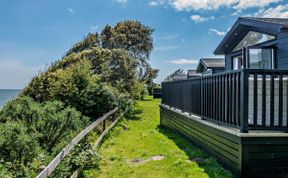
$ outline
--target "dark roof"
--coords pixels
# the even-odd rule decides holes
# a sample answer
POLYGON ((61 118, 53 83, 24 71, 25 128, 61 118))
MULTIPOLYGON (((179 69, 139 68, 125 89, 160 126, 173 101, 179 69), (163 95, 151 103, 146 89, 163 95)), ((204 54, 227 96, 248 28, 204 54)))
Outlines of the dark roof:
POLYGON ((286 26, 287 24, 288 26, 288 18, 267 18, 251 17, 241 17, 244 19, 259 21, 259 22, 272 23, 286 26))
POLYGON ((175 80, 182 80, 187 79, 187 74, 177 74, 179 75, 175 75, 170 79, 175 80))
POLYGON ((202 61, 204 65, 208 68, 221 68, 225 66, 225 62, 224 58, 203 58, 199 60, 202 61))
POLYGON ((205 67, 207 69, 217 68, 224 69, 225 65, 225 59, 223 58, 201 58, 197 66, 196 71, 199 72, 200 72, 202 67, 205 67))
POLYGON ((227 52, 232 51, 233 47, 235 47, 244 37, 249 31, 259 31, 263 33, 267 33, 276 35, 276 34, 280 32, 281 28, 286 27, 288 26, 288 18, 268 18, 248 17, 239 17, 235 23, 228 32, 213 53, 218 55, 220 54, 224 54, 227 52))
POLYGON ((187 74, 188 78, 194 77, 198 77, 203 75, 200 73, 196 73, 198 72, 194 69, 189 69, 191 70, 188 70, 187 74))

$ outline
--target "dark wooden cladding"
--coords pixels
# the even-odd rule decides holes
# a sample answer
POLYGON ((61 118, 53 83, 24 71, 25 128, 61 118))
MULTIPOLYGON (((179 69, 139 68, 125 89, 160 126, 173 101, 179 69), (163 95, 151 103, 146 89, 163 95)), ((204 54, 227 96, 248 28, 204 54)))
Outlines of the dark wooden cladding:
POLYGON ((273 177, 278 175, 276 174, 287 174, 288 166, 288 135, 285 133, 279 133, 276 135, 261 133, 239 133, 234 130, 216 126, 195 116, 190 116, 174 109, 161 104, 160 109, 160 124, 178 132, 193 142, 213 155, 223 164, 234 173, 235 177, 263 177, 264 174, 267 177, 273 177))
POLYGON ((288 70, 275 70, 253 69, 243 69, 235 71, 231 71, 212 75, 204 76, 198 78, 168 82, 163 82, 162 85, 163 94, 161 103, 169 106, 194 115, 201 116, 202 118, 218 124, 227 125, 238 128, 240 128, 241 132, 248 132, 248 130, 258 129, 271 130, 288 130, 288 126, 287 122, 288 116, 288 70), (285 109, 284 100, 287 102, 285 109))

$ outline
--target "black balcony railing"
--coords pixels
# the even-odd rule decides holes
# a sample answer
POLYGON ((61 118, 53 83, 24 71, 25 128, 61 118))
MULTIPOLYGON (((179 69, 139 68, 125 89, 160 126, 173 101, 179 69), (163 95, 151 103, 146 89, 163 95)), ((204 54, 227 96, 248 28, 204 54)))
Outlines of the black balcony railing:
POLYGON ((238 71, 225 72, 220 74, 205 76, 197 78, 177 81, 167 82, 162 82, 162 104, 199 116, 203 119, 214 122, 221 125, 228 125, 233 127, 240 128, 240 132, 248 132, 248 130, 254 130, 258 129, 267 130, 279 130, 288 131, 287 115, 288 107, 288 70, 273 70, 251 69, 236 70, 238 71))

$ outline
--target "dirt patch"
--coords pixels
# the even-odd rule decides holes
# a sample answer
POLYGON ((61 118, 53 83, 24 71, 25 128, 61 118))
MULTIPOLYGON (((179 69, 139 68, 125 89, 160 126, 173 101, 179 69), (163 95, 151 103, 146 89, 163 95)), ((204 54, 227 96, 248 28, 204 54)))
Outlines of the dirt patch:
POLYGON ((135 165, 143 164, 150 161, 159 161, 165 158, 165 156, 159 155, 155 156, 154 156, 150 158, 146 159, 140 159, 136 158, 131 161, 132 164, 137 164, 135 165))

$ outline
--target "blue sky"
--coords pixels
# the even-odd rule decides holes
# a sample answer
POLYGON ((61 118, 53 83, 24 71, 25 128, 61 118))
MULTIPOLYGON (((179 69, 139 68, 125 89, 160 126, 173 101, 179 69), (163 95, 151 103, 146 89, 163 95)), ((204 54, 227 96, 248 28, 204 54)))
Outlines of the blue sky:
POLYGON ((60 58, 76 42, 82 39, 89 32, 100 31, 107 24, 114 24, 125 19, 138 20, 145 24, 150 26, 156 30, 153 35, 155 48, 151 56, 150 62, 153 67, 160 69, 159 77, 155 80, 160 83, 165 77, 178 68, 189 69, 194 69, 200 57, 213 57, 213 51, 226 33, 239 16, 278 17, 288 18, 288 9, 287 0, 48 0, 4 0, 0 2, 0 88, 23 88, 31 79, 36 74, 50 63, 60 58))

